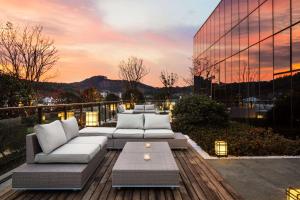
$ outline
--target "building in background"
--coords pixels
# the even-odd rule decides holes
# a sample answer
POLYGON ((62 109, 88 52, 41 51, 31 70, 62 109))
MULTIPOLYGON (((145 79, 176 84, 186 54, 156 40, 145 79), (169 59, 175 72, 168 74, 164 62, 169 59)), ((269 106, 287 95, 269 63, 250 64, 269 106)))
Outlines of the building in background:
POLYGON ((224 102, 228 107, 233 118, 245 119, 248 121, 252 121, 260 119, 283 130, 300 131, 300 33, 300 0, 222 0, 211 15, 194 36, 194 59, 197 61, 195 65, 198 77, 195 78, 195 91, 208 94, 217 100, 224 102))

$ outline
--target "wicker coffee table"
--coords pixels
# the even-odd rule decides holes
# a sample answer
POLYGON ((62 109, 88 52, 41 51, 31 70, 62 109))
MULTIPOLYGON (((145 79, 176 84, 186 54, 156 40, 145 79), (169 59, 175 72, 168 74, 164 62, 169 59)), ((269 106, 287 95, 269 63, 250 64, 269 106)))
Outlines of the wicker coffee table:
POLYGON ((170 148, 167 142, 149 142, 152 147, 148 148, 145 147, 146 142, 127 142, 121 153, 118 158, 112 170, 112 186, 120 188, 125 187, 179 187, 179 170, 170 148), (143 159, 146 153, 150 158, 149 160, 143 159))

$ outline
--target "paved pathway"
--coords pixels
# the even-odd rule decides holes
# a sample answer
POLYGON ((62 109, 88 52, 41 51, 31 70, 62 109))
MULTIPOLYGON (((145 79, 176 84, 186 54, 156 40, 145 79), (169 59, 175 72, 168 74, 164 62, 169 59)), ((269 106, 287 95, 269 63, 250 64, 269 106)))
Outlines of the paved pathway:
POLYGON ((250 159, 246 160, 207 160, 224 178, 238 193, 242 195, 244 199, 249 200, 281 200, 286 199, 285 193, 285 189, 291 186, 300 188, 300 159, 250 159))

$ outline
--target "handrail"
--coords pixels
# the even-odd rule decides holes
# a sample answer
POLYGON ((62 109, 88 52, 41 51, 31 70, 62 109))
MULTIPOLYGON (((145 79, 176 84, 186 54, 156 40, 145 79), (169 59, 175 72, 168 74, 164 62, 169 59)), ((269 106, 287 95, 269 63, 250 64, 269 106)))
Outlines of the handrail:
POLYGON ((101 102, 95 102, 79 103, 61 104, 45 105, 29 106, 11 107, 6 107, 0 108, 0 111, 13 110, 31 109, 45 108, 62 107, 83 106, 82 105, 88 106, 95 105, 103 104, 101 105, 114 104, 125 102, 128 102, 126 101, 103 101, 101 102))

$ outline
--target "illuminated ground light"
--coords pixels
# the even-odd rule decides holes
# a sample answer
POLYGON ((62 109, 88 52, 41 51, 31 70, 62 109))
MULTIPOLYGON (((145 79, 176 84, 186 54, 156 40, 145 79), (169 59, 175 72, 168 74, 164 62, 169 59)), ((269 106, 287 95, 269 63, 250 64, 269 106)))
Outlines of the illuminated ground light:
POLYGON ((225 156, 229 155, 228 154, 227 146, 227 142, 223 141, 215 141, 215 154, 220 157, 225 156))
POLYGON ((86 126, 90 126, 92 127, 99 126, 99 121, 98 112, 86 112, 86 126))
POLYGON ((286 191, 287 200, 300 200, 300 189, 290 188, 289 187, 286 191))

